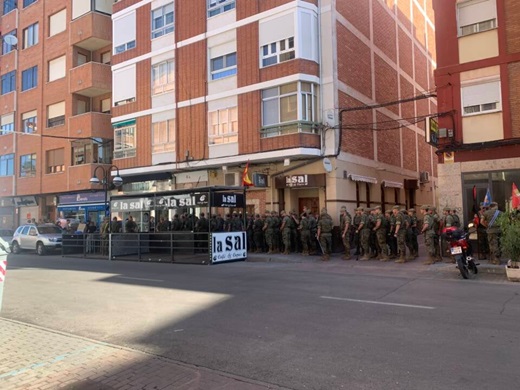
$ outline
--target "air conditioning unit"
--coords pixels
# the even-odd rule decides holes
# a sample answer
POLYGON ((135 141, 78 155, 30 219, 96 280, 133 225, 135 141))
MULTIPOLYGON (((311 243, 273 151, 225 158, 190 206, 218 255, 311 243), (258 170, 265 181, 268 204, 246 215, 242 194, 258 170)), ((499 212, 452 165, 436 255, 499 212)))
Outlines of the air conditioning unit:
POLYGON ((425 171, 424 172, 420 172, 420 178, 419 180, 421 184, 427 183, 430 182, 429 173, 430 172, 425 171))
POLYGON ((240 185, 239 180, 239 173, 225 173, 224 178, 224 182, 225 186, 238 186, 240 185))

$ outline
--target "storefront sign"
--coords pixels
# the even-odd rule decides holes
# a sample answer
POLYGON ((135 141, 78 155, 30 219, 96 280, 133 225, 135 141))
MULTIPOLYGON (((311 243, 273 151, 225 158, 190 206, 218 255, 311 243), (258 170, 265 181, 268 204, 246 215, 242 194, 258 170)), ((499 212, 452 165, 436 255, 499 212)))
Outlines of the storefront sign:
POLYGON ((68 204, 91 203, 95 203, 104 202, 105 198, 104 192, 95 192, 91 193, 80 193, 67 195, 63 195, 59 196, 59 204, 68 204))
POLYGON ((212 207, 227 207, 231 208, 244 207, 244 195, 239 193, 214 193, 213 198, 213 202, 212 207))
POLYGON ((253 185, 256 187, 267 187, 268 178, 266 174, 254 173, 253 173, 252 177, 253 181, 253 185))
POLYGON ((10 207, 14 206, 14 202, 12 198, 0 198, 0 207, 10 207))
POLYGON ((232 261, 245 260, 247 257, 247 241, 246 232, 229 232, 225 233, 213 233, 211 240, 211 259, 213 264, 232 261))
POLYGON ((303 174, 299 175, 294 175, 282 177, 275 177, 275 187, 278 188, 308 187, 321 187, 325 186, 326 180, 325 174, 303 174))
POLYGON ((15 197, 14 200, 16 207, 33 206, 37 206, 37 202, 35 197, 33 196, 28 196, 26 197, 15 197))
POLYGON ((115 212, 122 211, 147 211, 155 209, 171 209, 189 207, 208 206, 208 196, 205 192, 201 194, 187 195, 180 195, 162 196, 142 198, 134 198, 116 199, 111 201, 111 211, 115 212))

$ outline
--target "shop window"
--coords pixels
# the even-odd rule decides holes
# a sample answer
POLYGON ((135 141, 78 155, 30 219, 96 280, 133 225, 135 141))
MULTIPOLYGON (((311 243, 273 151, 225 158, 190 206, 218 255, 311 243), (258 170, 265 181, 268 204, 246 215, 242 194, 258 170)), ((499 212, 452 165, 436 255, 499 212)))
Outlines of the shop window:
POLYGON ((64 171, 64 148, 58 149, 50 150, 46 152, 46 167, 47 173, 58 173, 64 171))

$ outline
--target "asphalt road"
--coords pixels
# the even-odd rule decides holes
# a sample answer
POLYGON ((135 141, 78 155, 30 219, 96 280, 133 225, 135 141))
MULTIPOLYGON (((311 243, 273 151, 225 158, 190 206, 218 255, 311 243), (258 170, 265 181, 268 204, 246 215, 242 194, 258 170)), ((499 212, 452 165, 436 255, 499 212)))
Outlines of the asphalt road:
POLYGON ((520 385, 518 370, 520 359, 520 284, 491 282, 481 279, 465 281, 458 278, 456 272, 433 273, 417 267, 389 266, 383 273, 377 264, 363 268, 352 267, 341 261, 289 264, 252 262, 202 266, 99 261, 24 254, 10 257, 2 313, 4 317, 123 346, 134 348, 187 363, 293 389, 519 389, 520 385))

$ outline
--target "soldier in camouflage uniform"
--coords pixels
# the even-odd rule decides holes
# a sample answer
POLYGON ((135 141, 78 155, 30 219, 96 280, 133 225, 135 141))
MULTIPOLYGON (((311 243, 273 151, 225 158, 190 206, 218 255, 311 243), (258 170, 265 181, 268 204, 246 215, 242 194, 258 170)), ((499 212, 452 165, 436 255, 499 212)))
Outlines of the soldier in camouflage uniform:
POLYGON ((274 247, 275 253, 276 253, 280 252, 283 245, 281 231, 280 232, 281 221, 280 214, 275 211, 272 211, 271 214, 274 224, 274 247))
POLYGON ((275 238, 274 233, 274 225, 275 223, 269 211, 265 211, 265 216, 263 230, 265 238, 268 248, 268 254, 270 254, 274 253, 274 247, 275 249, 274 242, 275 238))
POLYGON ((395 205, 392 209, 394 215, 396 219, 395 226, 395 231, 394 236, 397 240, 398 249, 399 253, 399 258, 394 262, 399 263, 406 263, 406 234, 407 226, 406 221, 403 214, 400 210, 399 206, 395 205))
POLYGON ((501 230, 497 220, 501 213, 496 202, 491 202, 489 209, 484 214, 480 222, 486 227, 490 257, 490 264, 500 265, 501 263, 500 238, 501 230))
POLYGON ((481 201, 480 205, 480 209, 478 215, 478 220, 479 222, 477 226, 478 248, 479 255, 479 259, 486 259, 489 252, 488 240, 487 236, 486 227, 481 223, 484 213, 489 209, 481 201))
POLYGON ((355 255, 360 255, 361 253, 361 243, 359 231, 358 232, 364 210, 362 207, 359 207, 355 209, 355 214, 353 218, 354 238, 354 245, 356 250, 354 254, 355 255))
POLYGON ((418 221, 415 210, 414 208, 410 208, 409 210, 408 208, 408 214, 410 218, 410 227, 408 231, 408 240, 412 249, 412 254, 413 258, 417 258, 418 256, 418 238, 417 238, 419 233, 418 231, 418 227, 417 223, 418 221))
POLYGON ((421 205, 421 212, 424 216, 423 221, 421 233, 425 234, 425 243, 428 253, 428 259, 422 264, 429 265, 434 264, 436 260, 435 253, 435 245, 434 241, 436 235, 434 231, 434 218, 430 210, 430 205, 421 205))
POLYGON ((437 212, 437 210, 435 206, 431 206, 429 213, 433 216, 434 222, 434 231, 435 235, 434 239, 435 253, 436 261, 442 261, 440 245, 441 223, 441 219, 437 212))
POLYGON ((459 216, 458 217, 456 208, 451 208, 451 214, 453 218, 453 226, 460 228, 461 226, 461 224, 459 216))
POLYGON ((300 237, 302 249, 302 255, 307 256, 309 255, 309 242, 311 237, 310 236, 310 229, 309 220, 307 219, 307 215, 306 213, 302 213, 298 229, 300 233, 300 237))
POLYGON ((333 222, 331 216, 327 213, 327 209, 323 208, 321 211, 320 217, 318 221, 318 226, 317 237, 320 241, 321 246, 324 252, 322 258, 323 261, 326 261, 330 259, 330 257, 332 246, 332 234, 333 222))
POLYGON ((370 259, 369 255, 370 253, 369 242, 370 234, 368 214, 362 211, 362 208, 359 208, 355 210, 361 211, 360 215, 361 217, 360 223, 356 231, 359 237, 361 247, 363 251, 363 257, 359 260, 365 261, 370 259))
POLYGON ((230 224, 230 231, 233 232, 237 232, 244 231, 244 228, 242 219, 238 213, 234 212, 230 224))
POLYGON ((374 230, 373 230, 376 224, 376 212, 375 208, 372 208, 367 210, 368 214, 368 218, 369 222, 368 226, 370 234, 369 238, 370 258, 378 258, 380 252, 378 248, 377 238, 374 230))
POLYGON ((389 245, 390 249, 389 258, 392 259, 397 257, 398 253, 397 242, 397 238, 395 237, 396 223, 396 218, 393 212, 393 210, 389 210, 390 215, 389 220, 390 220, 389 235, 389 245))
POLYGON ((294 210, 289 213, 290 220, 291 238, 291 251, 299 252, 301 248, 300 247, 301 243, 299 235, 299 229, 298 231, 299 221, 296 213, 294 210))
MULTIPOLYGON (((444 228, 449 228, 454 226, 454 220, 451 214, 451 210, 448 206, 443 209, 443 215, 440 219, 440 231, 442 232, 444 228)), ((449 258, 445 261, 451 263, 452 259, 448 252, 448 244, 445 237, 441 233, 440 238, 440 256, 449 258)))
POLYGON ((309 210, 307 214, 307 218, 309 222, 310 238, 310 254, 312 255, 316 254, 317 248, 317 237, 316 239, 317 231, 317 221, 313 213, 309 210))
POLYGON ((255 217, 253 224, 253 237, 256 250, 257 253, 262 253, 264 250, 263 246, 264 242, 263 228, 264 224, 263 220, 261 218, 260 214, 256 214, 255 217))
POLYGON ((283 209, 280 214, 281 214, 282 218, 282 222, 280 228, 282 235, 284 250, 283 254, 286 255, 290 254, 291 246, 291 218, 283 209))
POLYGON ((383 215, 381 206, 374 207, 375 213, 375 224, 373 228, 374 234, 375 232, 378 248, 378 252, 380 253, 379 260, 385 262, 389 260, 387 242, 386 220, 384 215, 383 215))
POLYGON ((345 252, 342 260, 351 260, 350 235, 350 229, 352 221, 350 215, 347 210, 345 206, 342 206, 340 210, 340 229, 342 237, 342 241, 344 246, 345 252))

